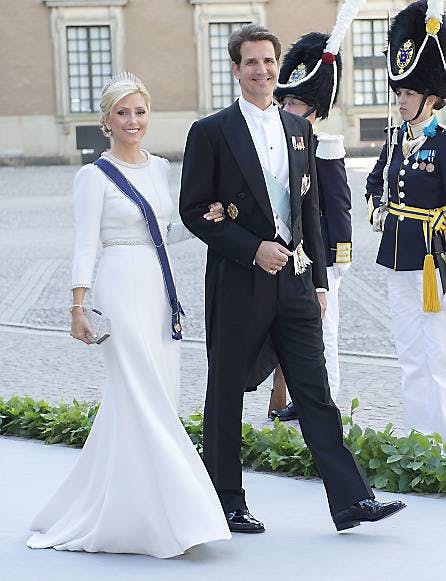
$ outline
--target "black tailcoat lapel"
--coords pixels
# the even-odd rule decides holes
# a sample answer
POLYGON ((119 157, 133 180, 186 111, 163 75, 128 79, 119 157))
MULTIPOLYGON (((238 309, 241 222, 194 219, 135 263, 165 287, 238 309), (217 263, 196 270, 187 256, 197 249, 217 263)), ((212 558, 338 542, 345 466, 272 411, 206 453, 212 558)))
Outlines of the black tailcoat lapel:
POLYGON ((298 179, 296 164, 292 156, 295 152, 291 146, 291 137, 296 135, 296 129, 295 124, 293 127, 292 119, 290 116, 284 115, 281 108, 279 111, 282 124, 284 129, 288 153, 289 177, 290 198, 291 212, 291 231, 293 231, 293 226, 299 214, 300 196, 300 191, 297 191, 298 179))
POLYGON ((228 144, 251 191, 268 220, 274 225, 274 220, 268 193, 260 162, 258 158, 256 149, 248 127, 239 107, 238 100, 227 109, 227 120, 222 126, 223 133, 228 144))

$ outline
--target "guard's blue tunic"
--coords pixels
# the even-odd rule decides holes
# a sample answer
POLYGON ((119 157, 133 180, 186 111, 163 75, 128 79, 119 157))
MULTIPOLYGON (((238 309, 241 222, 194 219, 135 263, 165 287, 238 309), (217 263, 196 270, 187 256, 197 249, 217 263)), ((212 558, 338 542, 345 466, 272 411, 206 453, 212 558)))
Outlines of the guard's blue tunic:
MULTIPOLYGON (((352 237, 351 214, 351 192, 348 183, 345 167, 344 158, 336 159, 323 159, 317 156, 316 150, 316 165, 318 184, 319 202, 321 217, 321 228, 326 256, 326 266, 332 266, 336 261, 337 243, 351 243, 352 237)), ((318 143, 317 136, 315 136, 315 147, 318 143)))
MULTIPOLYGON (((398 130, 398 144, 395 145, 388 175, 389 185, 389 201, 400 205, 401 210, 406 206, 428 209, 435 209, 446 205, 446 131, 438 125, 435 137, 428 137, 419 151, 405 159, 402 150, 403 128, 398 130), (433 171, 419 168, 423 160, 426 167, 430 162, 433 166, 433 171)), ((383 234, 377 258, 377 263, 398 271, 422 270, 426 253, 426 246, 421 221, 388 214, 385 221, 383 234)), ((387 161, 387 145, 385 144, 374 168, 367 178, 367 200, 372 196, 374 209, 380 206, 383 189, 383 170, 387 161)))

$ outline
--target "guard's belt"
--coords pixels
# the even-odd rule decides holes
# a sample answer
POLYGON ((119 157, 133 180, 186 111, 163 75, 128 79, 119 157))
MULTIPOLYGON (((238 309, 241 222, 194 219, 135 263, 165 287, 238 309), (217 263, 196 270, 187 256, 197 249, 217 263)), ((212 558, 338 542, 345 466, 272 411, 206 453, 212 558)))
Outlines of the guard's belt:
POLYGON ((435 271, 435 265, 432 253, 432 239, 434 234, 446 234, 446 206, 433 209, 427 209, 408 206, 401 206, 391 201, 388 207, 389 213, 397 216, 422 221, 426 250, 423 269, 423 309, 427 312, 437 312, 441 311, 441 306, 438 295, 437 282, 435 271))
POLYGON ((425 209, 405 205, 402 209, 400 205, 393 202, 390 202, 388 209, 389 213, 407 218, 418 220, 429 223, 429 226, 432 232, 442 232, 446 230, 446 206, 434 209, 425 209))

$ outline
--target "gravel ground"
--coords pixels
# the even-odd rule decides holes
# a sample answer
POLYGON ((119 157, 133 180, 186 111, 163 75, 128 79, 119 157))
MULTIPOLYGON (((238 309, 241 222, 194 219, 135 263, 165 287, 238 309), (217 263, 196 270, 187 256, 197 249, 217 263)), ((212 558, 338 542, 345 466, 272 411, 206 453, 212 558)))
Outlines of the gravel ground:
MULTIPOLYGON (((66 333, 41 331, 45 328, 67 329, 69 322, 71 252, 73 235, 72 224, 71 189, 74 175, 78 168, 69 166, 47 167, 0 168, 0 339, 2 344, 0 395, 26 394, 56 402, 62 399, 90 400, 99 398, 105 375, 99 347, 88 348, 72 340, 66 333)), ((340 339, 342 386, 339 398, 340 409, 348 409, 351 398, 358 396, 362 404, 357 418, 364 424, 381 427, 391 420, 398 428, 402 425, 399 391, 400 373, 395 361, 386 296, 385 271, 374 263, 379 237, 371 231, 366 219, 366 208, 363 196, 365 178, 373 160, 362 159, 349 162, 349 178, 353 193, 354 263, 342 281, 340 295, 341 310, 340 339)), ((182 390, 180 410, 182 414, 191 413, 202 406, 206 379, 206 360, 204 346, 203 282, 205 258, 205 246, 195 239, 170 247, 180 294, 187 316, 184 321, 185 337, 199 342, 184 342, 182 352, 182 390)), ((266 382, 257 392, 246 396, 245 418, 259 425, 265 423, 270 381, 266 382)), ((172 166, 172 191, 177 195, 181 165, 175 162, 172 166)))

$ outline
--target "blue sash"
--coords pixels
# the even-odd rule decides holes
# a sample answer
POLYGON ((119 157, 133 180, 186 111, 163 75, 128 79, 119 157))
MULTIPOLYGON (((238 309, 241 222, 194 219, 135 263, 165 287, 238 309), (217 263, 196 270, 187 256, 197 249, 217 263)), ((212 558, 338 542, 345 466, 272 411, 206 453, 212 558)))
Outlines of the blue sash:
POLYGON ((172 311, 172 338, 176 340, 182 340, 182 328, 180 320, 180 314, 185 315, 178 300, 174 281, 167 254, 157 220, 153 209, 144 197, 114 165, 102 157, 94 162, 118 188, 129 199, 138 207, 146 223, 148 231, 156 249, 172 311))
POLYGON ((291 215, 290 194, 286 187, 281 184, 265 167, 262 167, 270 200, 271 205, 274 211, 275 210, 289 230, 291 236, 291 215))

